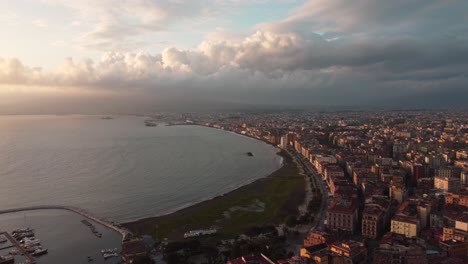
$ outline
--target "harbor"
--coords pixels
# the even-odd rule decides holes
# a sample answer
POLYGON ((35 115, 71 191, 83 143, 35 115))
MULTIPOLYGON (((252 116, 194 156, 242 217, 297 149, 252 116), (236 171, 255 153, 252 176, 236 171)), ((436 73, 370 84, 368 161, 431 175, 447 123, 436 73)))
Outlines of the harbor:
POLYGON ((55 209, 40 209, 29 211, 12 212, 0 214, 0 257, 0 264, 13 263, 19 264, 34 263, 40 264, 51 263, 66 263, 75 264, 84 263, 111 264, 120 263, 120 257, 122 238, 120 233, 89 218, 84 219, 82 215, 72 211, 55 209), (92 225, 96 233, 90 231, 92 225), (84 220, 91 225, 83 224, 84 220), (101 233, 101 237, 96 236, 101 233))

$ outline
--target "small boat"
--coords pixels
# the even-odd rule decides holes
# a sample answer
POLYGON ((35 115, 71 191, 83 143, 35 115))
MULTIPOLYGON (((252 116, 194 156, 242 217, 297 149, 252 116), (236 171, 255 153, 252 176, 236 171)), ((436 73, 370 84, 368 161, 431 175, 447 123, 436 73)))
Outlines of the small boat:
POLYGON ((252 152, 247 152, 246 154, 249 156, 254 156, 252 152))
POLYGON ((82 220, 81 222, 86 225, 88 226, 92 226, 92 225, 89 221, 85 220, 82 220))
POLYGON ((12 231, 12 234, 20 233, 24 233, 31 232, 34 230, 30 228, 25 228, 23 229, 17 229, 12 231))
POLYGON ((31 253, 33 253, 38 250, 40 250, 43 248, 40 246, 35 246, 33 247, 25 248, 26 252, 31 253))
POLYGON ((118 253, 114 252, 115 253, 107 253, 103 254, 104 259, 112 258, 113 257, 117 257, 119 256, 118 253))
POLYGON ((7 256, 0 256, 0 264, 13 264, 15 260, 16 259, 12 256, 11 256, 5 255, 7 256))
POLYGON ((30 254, 33 256, 38 256, 43 255, 48 253, 48 249, 39 249, 30 254))

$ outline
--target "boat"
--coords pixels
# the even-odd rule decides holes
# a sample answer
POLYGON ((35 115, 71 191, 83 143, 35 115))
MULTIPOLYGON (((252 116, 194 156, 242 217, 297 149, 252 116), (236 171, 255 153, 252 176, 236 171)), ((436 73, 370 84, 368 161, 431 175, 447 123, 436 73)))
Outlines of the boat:
POLYGON ((12 234, 20 233, 24 233, 31 232, 34 230, 30 228, 25 228, 23 229, 17 229, 12 231, 12 234))
POLYGON ((246 154, 249 156, 254 156, 252 152, 247 152, 246 154))
POLYGON ((20 240, 27 237, 34 237, 34 233, 32 232, 23 232, 21 233, 16 233, 12 236, 17 240, 20 240))
POLYGON ((43 255, 48 253, 48 249, 39 249, 30 254, 33 256, 38 256, 43 255))
POLYGON ((92 225, 89 221, 85 220, 82 220, 81 222, 86 225, 88 226, 92 226, 92 225))
POLYGON ((103 254, 104 259, 112 258, 113 257, 117 257, 119 256, 118 253, 114 252, 115 253, 107 253, 103 254))
POLYGON ((91 262, 95 260, 90 256, 88 256, 87 259, 88 262, 91 262))
POLYGON ((155 120, 149 119, 145 121, 145 125, 149 127, 155 127, 157 126, 157 122, 155 120))
POLYGON ((42 242, 40 240, 33 237, 27 237, 23 238, 20 242, 21 243, 38 243, 42 242))
POLYGON ((112 249, 105 249, 101 250, 101 254, 110 253, 117 253, 118 249, 116 248, 112 249))
POLYGON ((33 247, 25 248, 26 252, 31 253, 32 253, 38 250, 40 250, 43 248, 40 246, 35 246, 33 247))

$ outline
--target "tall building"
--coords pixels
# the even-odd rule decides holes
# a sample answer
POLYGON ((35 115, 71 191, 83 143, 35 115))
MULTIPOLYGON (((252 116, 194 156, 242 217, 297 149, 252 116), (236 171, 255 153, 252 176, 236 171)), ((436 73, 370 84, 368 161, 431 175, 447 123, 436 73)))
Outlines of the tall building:
POLYGON ((460 178, 452 177, 434 177, 434 188, 450 192, 457 192, 461 190, 460 178))
POLYGON ((446 178, 454 177, 459 178, 462 171, 462 168, 454 166, 449 166, 451 167, 443 167, 435 169, 435 177, 446 178))
POLYGON ((363 212, 362 217, 362 236, 366 238, 375 239, 381 235, 383 230, 383 226, 384 216, 385 215, 384 211, 382 211, 380 207, 376 206, 366 206, 363 212))
POLYGON ((465 187, 468 186, 468 171, 464 170, 466 171, 462 171, 460 177, 460 181, 461 185, 465 187))
POLYGON ((419 179, 424 177, 424 168, 422 164, 418 163, 414 163, 412 167, 412 172, 411 176, 412 176, 411 180, 414 186, 417 185, 418 178, 419 179))
POLYGON ((288 144, 286 136, 282 136, 280 140, 280 148, 285 149, 286 149, 288 144))
POLYGON ((417 237, 419 233, 420 229, 420 225, 419 220, 418 218, 406 216, 397 215, 392 218, 391 223, 391 232, 394 233, 403 235, 410 238, 413 237, 417 237))
POLYGON ((327 211, 327 227, 332 231, 343 231, 352 234, 355 232, 356 226, 358 222, 357 205, 357 200, 353 197, 348 197, 336 196, 327 211))

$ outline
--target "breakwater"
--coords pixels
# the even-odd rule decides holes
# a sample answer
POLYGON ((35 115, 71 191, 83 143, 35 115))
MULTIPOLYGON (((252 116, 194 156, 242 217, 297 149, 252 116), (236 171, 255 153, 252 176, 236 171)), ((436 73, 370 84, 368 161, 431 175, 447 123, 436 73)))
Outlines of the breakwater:
POLYGON ((19 212, 23 211, 42 210, 54 209, 71 211, 89 219, 100 224, 117 232, 122 236, 122 239, 125 239, 129 235, 131 235, 131 232, 123 228, 117 226, 112 223, 105 220, 101 219, 82 209, 75 207, 70 206, 52 205, 45 205, 43 206, 35 206, 16 208, 6 209, 0 210, 0 214, 19 212))

